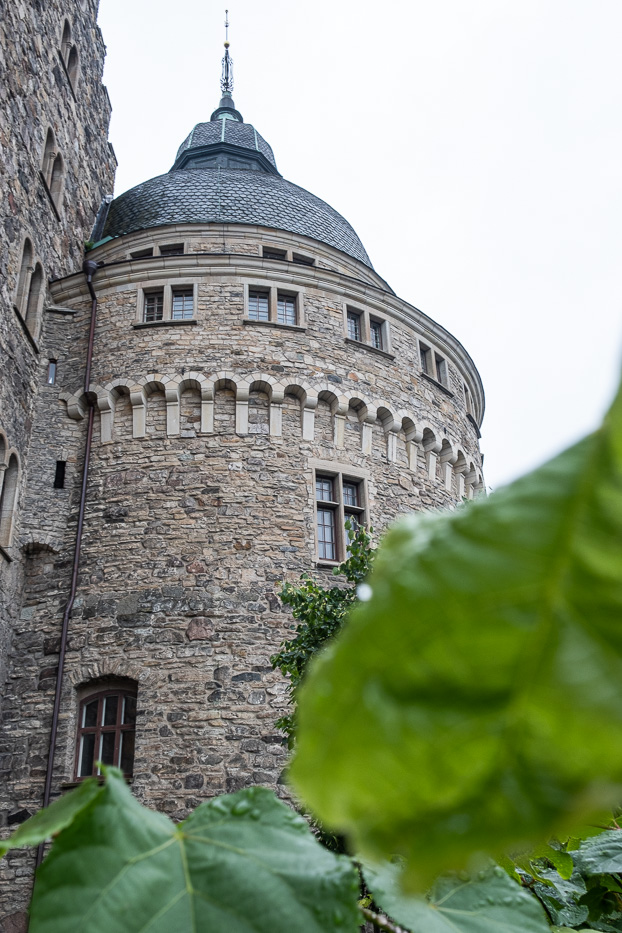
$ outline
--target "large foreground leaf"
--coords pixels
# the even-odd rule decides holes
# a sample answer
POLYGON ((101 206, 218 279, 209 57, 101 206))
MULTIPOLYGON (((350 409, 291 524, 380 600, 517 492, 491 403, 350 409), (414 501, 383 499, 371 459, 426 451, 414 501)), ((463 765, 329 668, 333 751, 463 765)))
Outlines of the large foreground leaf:
POLYGON ((510 879, 501 868, 496 867, 481 873, 473 879, 461 880, 454 876, 438 879, 427 899, 404 895, 400 886, 401 869, 397 864, 385 863, 381 866, 363 866, 364 878, 378 905, 396 922, 407 927, 413 933, 550 933, 550 928, 542 908, 535 898, 510 879))
POLYGON ((401 854, 408 859, 410 884, 423 884, 439 871, 463 868, 474 849, 494 853, 543 840, 604 808, 622 794, 622 404, 619 396, 600 430, 533 473, 485 499, 451 513, 410 515, 390 531, 379 551, 371 581, 372 599, 357 609, 332 647, 318 660, 299 696, 298 750, 290 773, 296 788, 315 813, 332 829, 350 834, 354 848, 375 859, 401 854))
POLYGON ((60 834, 38 874, 31 910, 30 933, 191 933, 355 933, 361 920, 357 907, 358 877, 348 859, 331 854, 317 843, 303 820, 264 788, 252 788, 202 804, 185 822, 176 827, 167 817, 143 808, 131 795, 119 772, 109 768, 105 791, 60 834))

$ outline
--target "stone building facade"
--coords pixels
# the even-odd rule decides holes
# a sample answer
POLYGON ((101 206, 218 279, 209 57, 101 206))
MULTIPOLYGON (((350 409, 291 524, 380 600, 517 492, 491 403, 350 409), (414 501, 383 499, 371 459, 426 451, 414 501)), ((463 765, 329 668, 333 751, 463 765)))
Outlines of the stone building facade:
MULTIPOLYGON (((348 553, 344 519, 372 524, 378 534, 396 516, 411 509, 452 506, 484 487, 478 441, 484 401, 480 378, 467 352, 450 333, 396 295, 375 270, 349 223, 321 200, 280 177, 270 145, 238 113, 226 85, 218 109, 183 142, 171 171, 123 194, 99 212, 89 280, 82 270, 81 239, 86 239, 76 208, 71 217, 77 233, 49 285, 39 356, 57 361, 53 381, 43 378, 41 362, 15 360, 15 372, 32 374, 5 387, 7 404, 29 408, 27 437, 9 552, 16 560, 1 567, 19 611, 9 618, 9 669, 3 702, 0 810, 5 827, 39 808, 46 779, 54 795, 92 771, 98 754, 123 766, 139 799, 179 819, 206 797, 256 783, 279 787, 286 754, 273 722, 284 711, 285 685, 268 661, 292 625, 278 598, 279 584, 310 570, 323 577, 348 553), (69 598, 83 484, 85 491, 77 586, 64 645, 61 622, 69 598), (48 751, 55 699, 59 708, 52 768, 48 751), (88 336, 95 311, 96 321, 91 355, 88 336), (19 599, 12 574, 19 563, 19 599)), ((12 887, 4 910, 16 929, 31 890, 32 854, 18 852, 4 863, 4 882, 12 887)), ((111 175, 103 134, 92 169, 102 195, 111 175)), ((24 329, 11 307, 6 329, 15 345, 24 329)), ((39 255, 55 257, 52 234, 39 255)), ((6 299, 15 301, 15 272, 6 299)))

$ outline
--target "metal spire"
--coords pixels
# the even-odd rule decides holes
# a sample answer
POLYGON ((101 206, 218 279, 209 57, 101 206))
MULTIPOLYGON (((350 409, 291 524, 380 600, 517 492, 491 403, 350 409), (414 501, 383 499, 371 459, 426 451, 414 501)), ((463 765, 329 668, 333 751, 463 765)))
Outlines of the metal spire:
POLYGON ((230 56, 229 52, 228 27, 229 29, 228 10, 226 10, 225 27, 225 43, 224 41, 225 54, 222 60, 222 75, 220 83, 223 96, 232 96, 233 88, 233 62, 230 56))

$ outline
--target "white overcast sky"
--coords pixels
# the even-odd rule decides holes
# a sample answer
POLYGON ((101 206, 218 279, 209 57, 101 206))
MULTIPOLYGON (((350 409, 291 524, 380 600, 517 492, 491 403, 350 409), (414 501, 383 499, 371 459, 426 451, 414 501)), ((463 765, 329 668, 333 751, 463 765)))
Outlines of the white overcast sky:
MULTIPOLYGON (((312 4, 265 0, 230 0, 230 42, 234 61, 236 106, 272 146, 281 174, 332 204, 355 227, 381 277, 402 297, 445 326, 465 345, 481 373, 488 401, 482 435, 487 483, 494 488, 535 466, 597 425, 616 388, 622 353, 622 2, 618 0, 404 0, 388 4, 343 0, 317 0, 312 4)), ((225 5, 188 0, 101 0, 99 20, 108 49, 104 78, 114 107, 110 137, 119 159, 116 194, 170 168, 178 146, 196 123, 207 120, 218 102, 225 5)))

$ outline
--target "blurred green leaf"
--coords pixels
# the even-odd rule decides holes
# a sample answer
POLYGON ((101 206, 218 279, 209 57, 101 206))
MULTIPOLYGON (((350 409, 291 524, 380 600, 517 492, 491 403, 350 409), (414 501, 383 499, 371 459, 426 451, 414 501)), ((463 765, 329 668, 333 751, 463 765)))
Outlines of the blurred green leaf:
POLYGON ((529 475, 489 497, 450 513, 410 515, 389 532, 375 559, 371 601, 355 610, 341 634, 317 661, 300 691, 298 745, 290 774, 297 792, 327 826, 351 836, 353 847, 376 859, 399 853, 407 858, 410 883, 422 885, 440 871, 465 867, 472 851, 497 853, 565 831, 604 810, 622 796, 622 402, 619 396, 599 431, 529 475))
POLYGON ((359 890, 357 873, 348 859, 331 854, 316 842, 303 819, 263 787, 251 788, 201 804, 185 822, 176 827, 167 817, 146 809, 133 798, 119 771, 108 768, 105 790, 59 835, 38 874, 31 909, 30 933, 139 933, 203 933, 208 930, 240 933, 358 933, 360 918, 357 903, 359 890))
POLYGON ((47 840, 71 824, 76 817, 101 793, 102 788, 95 779, 87 779, 76 788, 53 802, 49 807, 40 810, 22 824, 18 828, 9 838, 0 842, 0 858, 11 849, 27 846, 37 845, 47 840))
POLYGON ((535 898, 509 878, 501 868, 496 867, 480 872, 476 878, 461 880, 455 876, 442 878, 437 881, 427 899, 407 895, 402 892, 400 884, 402 867, 394 862, 381 865, 363 865, 363 876, 377 903, 396 923, 406 926, 413 933, 550 933, 550 928, 542 908, 535 898))

